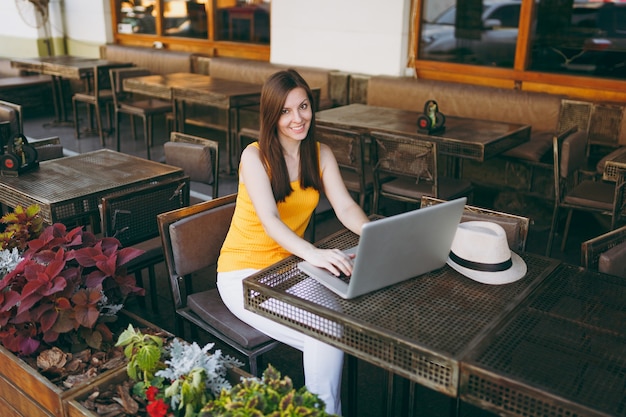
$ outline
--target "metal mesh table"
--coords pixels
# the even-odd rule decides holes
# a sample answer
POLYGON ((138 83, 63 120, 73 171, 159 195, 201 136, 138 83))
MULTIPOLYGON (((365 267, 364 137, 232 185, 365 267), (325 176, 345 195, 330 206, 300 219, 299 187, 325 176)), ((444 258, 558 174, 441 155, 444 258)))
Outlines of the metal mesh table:
POLYGON ((38 168, 15 177, 0 177, 0 202, 14 208, 18 205, 25 207, 37 203, 41 208, 40 214, 47 224, 74 220, 97 214, 101 197, 123 189, 128 189, 153 181, 158 181, 183 175, 183 169, 109 150, 104 149, 96 151, 42 162, 38 168))
POLYGON ((509 319, 483 340, 463 361, 461 368, 460 398, 464 401, 503 415, 531 417, 626 416, 626 283, 622 278, 602 274, 571 265, 563 265, 541 284, 531 296, 517 307, 509 319))
MULTIPOLYGON (((244 280, 246 308, 324 341, 362 359, 452 397, 457 395, 460 358, 481 339, 482 335, 493 327, 542 281, 559 263, 555 260, 529 254, 522 254, 528 266, 528 275, 516 283, 500 286, 487 286, 468 279, 446 266, 438 270, 351 300, 342 299, 299 271, 297 267, 298 258, 292 256, 244 280)), ((357 243, 358 237, 350 232, 342 231, 321 242, 320 247, 349 248, 357 243)))

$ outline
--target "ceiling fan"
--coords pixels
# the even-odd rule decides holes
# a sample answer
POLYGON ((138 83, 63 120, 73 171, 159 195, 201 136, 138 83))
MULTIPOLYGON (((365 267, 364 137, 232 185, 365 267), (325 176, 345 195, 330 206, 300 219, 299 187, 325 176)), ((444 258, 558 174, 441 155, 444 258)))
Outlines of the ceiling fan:
POLYGON ((38 29, 43 27, 46 39, 43 41, 46 43, 49 55, 52 55, 52 46, 50 32, 48 22, 49 24, 49 0, 15 0, 16 7, 23 21, 29 26, 38 29))

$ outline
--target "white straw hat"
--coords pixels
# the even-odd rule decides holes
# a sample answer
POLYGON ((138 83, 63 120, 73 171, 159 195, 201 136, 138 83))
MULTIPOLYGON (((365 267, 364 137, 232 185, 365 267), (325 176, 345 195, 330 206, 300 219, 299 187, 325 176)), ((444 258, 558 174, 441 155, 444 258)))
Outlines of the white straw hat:
POLYGON ((515 282, 525 276, 527 269, 525 262, 509 248, 505 231, 501 226, 496 223, 485 221, 470 221, 459 224, 451 248, 447 264, 460 273, 476 281, 487 284, 503 284, 515 282))

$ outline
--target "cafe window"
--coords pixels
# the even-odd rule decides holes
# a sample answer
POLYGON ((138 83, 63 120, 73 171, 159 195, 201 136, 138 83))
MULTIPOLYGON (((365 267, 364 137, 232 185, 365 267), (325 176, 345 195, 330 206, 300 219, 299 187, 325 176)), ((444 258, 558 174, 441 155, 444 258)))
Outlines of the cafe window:
POLYGON ((425 0, 422 22, 422 32, 420 41, 419 58, 424 59, 447 62, 494 66, 506 68, 513 68, 517 40, 521 1, 496 1, 469 0, 455 2, 436 0, 425 0))
POLYGON ((199 40, 236 42, 250 44, 270 45, 270 0, 126 0, 122 1, 117 0, 118 11, 117 34, 137 34, 156 35, 156 38, 175 39, 183 40, 187 38, 199 40))
POLYGON ((156 19, 155 0, 137 0, 133 1, 122 1, 120 5, 120 9, 119 13, 120 19, 117 27, 118 33, 130 34, 134 33, 149 34, 156 34, 156 19))
POLYGON ((572 0, 537 0, 531 12, 527 14, 524 22, 521 13, 522 6, 527 0, 423 0, 420 17, 421 33, 419 38, 418 59, 423 60, 545 72, 569 75, 581 75, 626 80, 626 1, 598 0, 594 1, 572 0), (527 28, 528 49, 517 58, 524 61, 515 63, 519 28, 527 28))
POLYGON ((538 71, 577 75, 587 75, 606 78, 626 79, 626 2, 617 3, 611 2, 589 2, 553 0, 541 0, 537 6, 537 18, 533 25, 534 30, 531 35, 531 52, 529 69, 538 71))

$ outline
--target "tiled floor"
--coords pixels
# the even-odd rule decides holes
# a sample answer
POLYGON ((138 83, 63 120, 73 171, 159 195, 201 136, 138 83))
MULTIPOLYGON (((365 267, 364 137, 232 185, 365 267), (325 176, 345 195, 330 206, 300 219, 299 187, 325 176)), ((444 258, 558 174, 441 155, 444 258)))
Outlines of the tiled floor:
MULTIPOLYGON (((526 250, 543 255, 552 212, 550 207, 538 202, 527 202, 522 206, 514 194, 500 194, 497 199, 489 192, 478 190, 472 204, 531 217, 533 221, 530 230, 526 250)), ((383 397, 383 384, 387 374, 375 366, 359 361, 358 368, 358 415, 364 417, 377 417, 385 415, 383 397)), ((72 126, 54 126, 50 124, 54 116, 50 114, 25 119, 25 135, 36 138, 59 136, 64 147, 70 151, 82 153, 101 148, 100 141, 96 135, 89 135, 76 140, 72 126)), ((604 225, 593 217, 580 214, 574 217, 567 248, 563 254, 557 247, 553 252, 553 256, 578 265, 580 257, 580 243, 584 240, 604 232, 604 225)), ((168 289, 165 268, 162 264, 157 266, 157 274, 159 305, 153 310, 150 306, 142 309, 136 301, 129 304, 129 308, 149 320, 169 330, 173 330, 173 308, 168 289)), ((282 346, 267 354, 264 359, 292 378, 296 385, 303 385, 301 354, 293 349, 282 346)), ((418 388, 416 394, 416 415, 449 415, 452 402, 444 396, 427 389, 418 388)), ((121 151, 139 156, 145 157, 145 146, 142 139, 132 140, 127 118, 123 126, 121 151)), ((167 140, 165 120, 155 120, 154 144, 152 148, 152 160, 163 160, 162 144, 167 140)), ((332 213, 326 213, 318 218, 317 237, 320 238, 338 229, 340 225, 332 213)), ((226 195, 236 191, 236 177, 224 175, 220 177, 220 195, 226 195)), ((225 142, 221 132, 191 131, 196 134, 225 142)), ((399 208, 394 205, 388 205, 386 214, 391 214, 399 208)), ((396 396, 396 404, 406 405, 405 397, 396 396)), ((107 141, 106 147, 114 149, 113 139, 110 135, 107 141)), ((206 343, 212 340, 202 335, 200 343, 206 343)), ((404 411, 395 411, 393 415, 403 416, 404 411)), ((344 390, 347 386, 347 381, 343 382, 344 390)), ((86 126, 85 122, 81 120, 81 125, 86 126)))

